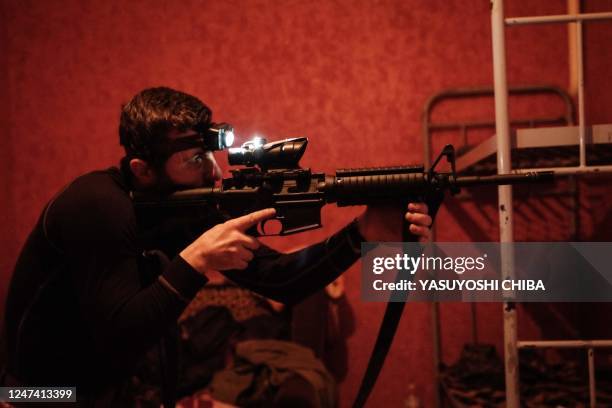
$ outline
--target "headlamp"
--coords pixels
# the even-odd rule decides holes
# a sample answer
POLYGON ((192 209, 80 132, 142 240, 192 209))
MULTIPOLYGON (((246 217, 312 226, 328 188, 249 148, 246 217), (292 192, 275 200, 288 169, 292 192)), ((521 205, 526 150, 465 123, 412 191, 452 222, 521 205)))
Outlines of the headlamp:
POLYGON ((203 137, 204 149, 212 151, 223 150, 228 147, 232 146, 235 137, 233 127, 226 123, 211 123, 208 129, 205 130, 202 135, 203 137))
POLYGON ((211 123, 208 127, 204 128, 194 129, 197 133, 192 135, 179 137, 174 139, 170 139, 161 144, 157 149, 158 155, 166 160, 172 154, 181 151, 194 148, 200 148, 207 151, 215 151, 222 150, 232 145, 234 141, 234 131, 231 125, 224 123, 219 124, 211 123))

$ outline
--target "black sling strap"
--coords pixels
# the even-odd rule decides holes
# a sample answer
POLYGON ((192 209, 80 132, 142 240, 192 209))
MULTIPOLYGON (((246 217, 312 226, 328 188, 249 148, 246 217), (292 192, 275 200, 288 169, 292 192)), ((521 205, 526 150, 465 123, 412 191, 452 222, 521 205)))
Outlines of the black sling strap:
POLYGON ((354 408, 360 408, 364 406, 371 391, 376 381, 384 363, 387 354, 391 345, 406 302, 389 302, 387 306, 371 356, 358 393, 355 401, 353 405, 354 408))
MULTIPOLYGON (((352 408, 362 408, 365 404, 374 386, 382 368, 391 345, 402 315, 404 309, 407 296, 407 292, 401 291, 392 295, 390 300, 387 305, 385 312, 374 347, 371 354, 369 362, 363 377, 361 385, 352 408)), ((403 225, 403 242, 418 242, 418 237, 408 232, 409 223, 404 218, 403 225)), ((410 279, 411 277, 409 272, 401 270, 397 273, 396 283, 403 279, 410 279)))

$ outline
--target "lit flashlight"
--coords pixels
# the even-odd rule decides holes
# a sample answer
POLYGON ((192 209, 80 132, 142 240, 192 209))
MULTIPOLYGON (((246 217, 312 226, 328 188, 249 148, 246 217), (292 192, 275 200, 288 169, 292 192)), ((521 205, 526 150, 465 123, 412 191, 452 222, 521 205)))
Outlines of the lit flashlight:
POLYGON ((212 123, 204 136, 204 142, 206 150, 216 151, 217 150, 223 150, 228 147, 231 147, 234 142, 235 136, 234 130, 232 126, 226 123, 212 123))

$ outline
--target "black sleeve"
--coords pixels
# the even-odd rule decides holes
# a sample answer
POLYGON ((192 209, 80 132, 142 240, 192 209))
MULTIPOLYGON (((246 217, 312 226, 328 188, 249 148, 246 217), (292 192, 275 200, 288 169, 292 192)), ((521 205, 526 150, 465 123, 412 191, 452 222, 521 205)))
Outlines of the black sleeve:
POLYGON ((255 257, 246 270, 239 270, 223 271, 224 275, 236 283, 269 298, 288 304, 293 304, 297 303, 331 282, 352 265, 360 256, 360 244, 363 240, 357 229, 356 220, 326 240, 292 253, 282 254, 264 245, 256 252, 255 257))
POLYGON ((155 342, 170 324, 174 324, 186 305, 185 299, 190 299, 206 283, 206 278, 195 271, 181 257, 176 257, 162 274, 163 279, 144 287, 141 280, 140 257, 136 234, 136 223, 132 204, 127 194, 102 176, 85 176, 85 179, 78 179, 50 203, 45 214, 44 225, 47 237, 62 255, 65 260, 70 280, 76 294, 82 320, 87 324, 100 351, 115 355, 124 356, 155 342))
MULTIPOLYGON (((282 254, 268 247, 263 246, 258 250, 254 259, 244 271, 227 271, 223 274, 236 283, 269 298, 288 304, 295 304, 321 289, 339 276, 361 257, 361 242, 365 241, 358 231, 357 222, 354 221, 324 241, 295 252, 287 254, 282 254)), ((444 196, 440 193, 432 193, 424 197, 429 209, 429 213, 434 219, 444 196)))

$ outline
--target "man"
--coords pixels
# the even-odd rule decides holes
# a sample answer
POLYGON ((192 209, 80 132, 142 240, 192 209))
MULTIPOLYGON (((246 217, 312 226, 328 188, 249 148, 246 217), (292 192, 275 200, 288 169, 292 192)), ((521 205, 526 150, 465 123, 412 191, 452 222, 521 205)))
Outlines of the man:
MULTIPOLYGON (((221 172, 211 152, 204 150, 198 136, 211 125, 211 110, 195 97, 167 88, 151 88, 138 93, 122 110, 119 129, 121 142, 127 152, 120 167, 90 173, 76 179, 53 198, 44 209, 17 261, 7 300, 5 324, 9 360, 4 381, 6 385, 76 386, 79 403, 89 406, 116 406, 127 379, 142 354, 161 339, 196 293, 207 281, 206 275, 212 271, 220 271, 237 283, 271 298, 284 302, 296 302, 330 282, 358 259, 361 240, 399 240, 398 222, 386 211, 368 208, 360 218, 323 242, 291 254, 281 254, 260 244, 257 239, 246 234, 247 229, 275 215, 274 209, 266 209, 227 221, 213 210, 199 225, 199 231, 193 231, 193 224, 164 224, 145 230, 138 223, 129 193, 133 190, 167 193, 182 188, 212 185, 220 178, 221 172), (150 268, 150 258, 141 255, 158 248, 174 259, 160 271, 150 268), (379 233, 381 224, 390 224, 379 233)), ((405 214, 413 234, 427 239, 431 222, 426 204, 413 203, 405 214)))

